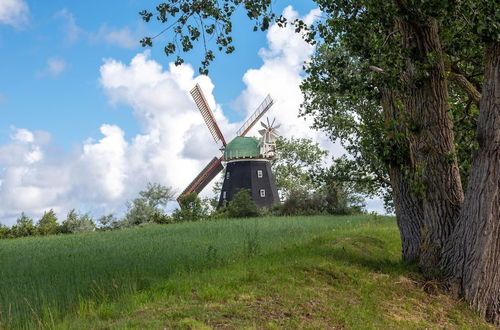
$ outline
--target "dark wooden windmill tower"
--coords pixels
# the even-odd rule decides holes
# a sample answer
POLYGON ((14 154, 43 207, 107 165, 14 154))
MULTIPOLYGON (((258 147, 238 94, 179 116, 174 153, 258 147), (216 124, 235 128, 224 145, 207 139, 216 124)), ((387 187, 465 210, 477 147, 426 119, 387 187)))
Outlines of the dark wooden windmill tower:
POLYGON ((202 115, 209 130, 217 143, 222 143, 223 156, 214 157, 182 193, 180 196, 194 192, 200 193, 205 186, 219 173, 224 169, 222 162, 226 162, 226 170, 218 205, 219 209, 225 202, 229 203, 235 194, 242 189, 248 189, 252 199, 259 207, 269 207, 278 202, 279 198, 271 168, 271 161, 276 158, 275 149, 275 142, 278 135, 277 130, 279 126, 273 126, 274 122, 261 123, 264 129, 260 130, 261 138, 245 137, 251 129, 273 105, 273 99, 268 95, 252 115, 245 122, 242 127, 238 130, 235 138, 227 144, 218 126, 198 83, 191 91, 194 100, 202 115))

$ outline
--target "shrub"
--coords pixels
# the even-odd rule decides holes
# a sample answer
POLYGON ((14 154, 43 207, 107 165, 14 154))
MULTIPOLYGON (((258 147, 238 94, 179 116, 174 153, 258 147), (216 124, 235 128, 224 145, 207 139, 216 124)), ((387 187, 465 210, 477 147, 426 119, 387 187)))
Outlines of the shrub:
POLYGON ((324 197, 325 203, 325 210, 328 214, 339 215, 345 215, 359 213, 363 213, 365 205, 364 200, 362 197, 353 193, 349 193, 347 189, 340 184, 333 182, 329 184, 324 186, 323 186, 320 192, 324 197))
POLYGON ((158 224, 168 224, 173 222, 173 219, 167 215, 162 213, 154 213, 152 217, 152 222, 158 224))
POLYGON ((209 217, 209 208, 208 202, 203 200, 198 197, 197 193, 194 192, 192 193, 180 196, 179 199, 180 209, 177 209, 173 212, 172 217, 174 222, 192 221, 196 221, 204 219, 209 217))
POLYGON ((152 222, 153 215, 159 211, 156 208, 152 206, 143 198, 137 198, 130 202, 128 206, 128 211, 125 215, 122 225, 125 227, 135 226, 146 223, 152 222))
POLYGON ((108 214, 100 217, 97 221, 99 224, 98 230, 104 231, 106 230, 110 230, 117 229, 121 227, 122 223, 120 220, 118 220, 114 214, 108 214))
POLYGON ((320 199, 304 190, 291 190, 287 198, 284 202, 282 208, 282 214, 287 216, 294 215, 306 215, 319 214, 323 212, 323 206, 320 199))
POLYGON ((339 185, 333 183, 322 187, 313 193, 303 190, 294 190, 289 193, 288 197, 284 202, 281 208, 282 215, 312 215, 321 214, 344 215, 358 213, 362 213, 364 208, 363 199, 353 194, 349 194, 339 185))
POLYGON ((34 224, 32 219, 26 216, 24 212, 23 212, 19 218, 17 219, 16 224, 10 229, 12 237, 22 237, 36 235, 36 228, 34 224))
POLYGON ((76 212, 73 208, 70 212, 69 210, 67 217, 63 222, 60 228, 60 233, 78 233, 94 231, 95 229, 95 224, 90 215, 86 214, 81 215, 76 212))
POLYGON ((1 224, 0 225, 0 239, 4 239, 12 237, 11 236, 11 232, 10 228, 7 227, 1 224))
POLYGON ((242 189, 235 194, 225 210, 225 214, 230 218, 253 217, 259 216, 259 211, 257 206, 251 198, 248 189, 242 189))
POLYGON ((163 209, 174 196, 172 189, 157 183, 147 183, 146 190, 139 192, 140 197, 133 200, 129 203, 127 212, 121 225, 125 227, 134 226, 143 224, 156 222, 157 223, 164 223, 169 221, 163 210, 163 209))
POLYGON ((44 214, 39 220, 37 224, 38 234, 41 235, 49 235, 56 234, 59 230, 59 226, 57 222, 57 218, 55 213, 52 208, 51 210, 44 212, 44 214))

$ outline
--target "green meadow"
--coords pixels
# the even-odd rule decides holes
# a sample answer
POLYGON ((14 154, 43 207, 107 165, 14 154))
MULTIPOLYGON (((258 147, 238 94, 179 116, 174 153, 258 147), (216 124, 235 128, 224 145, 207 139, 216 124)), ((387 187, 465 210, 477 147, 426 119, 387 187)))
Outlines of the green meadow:
POLYGON ((364 216, 340 216, 289 217, 223 220, 152 226, 117 231, 4 240, 0 241, 0 329, 21 328, 102 329, 117 328, 290 328, 490 328, 463 304, 442 294, 436 284, 421 280, 413 266, 400 262, 400 241, 394 217, 364 216))

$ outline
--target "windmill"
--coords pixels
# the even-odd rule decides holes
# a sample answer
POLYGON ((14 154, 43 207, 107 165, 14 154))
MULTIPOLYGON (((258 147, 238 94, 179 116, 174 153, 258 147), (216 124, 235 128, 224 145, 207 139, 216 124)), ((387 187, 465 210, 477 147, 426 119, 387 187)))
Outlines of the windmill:
POLYGON ((230 202, 234 195, 241 189, 248 189, 252 199, 258 206, 269 207, 278 202, 279 198, 271 168, 271 161, 276 157, 275 150, 275 141, 278 136, 277 129, 279 125, 275 126, 267 120, 267 124, 260 122, 264 129, 260 130, 261 139, 245 136, 272 106, 274 102, 269 94, 236 133, 236 137, 227 143, 217 124, 214 116, 199 85, 197 84, 190 92, 216 144, 221 142, 223 155, 214 157, 180 195, 185 195, 193 192, 200 193, 207 184, 219 173, 224 169, 222 162, 226 162, 226 170, 218 205, 218 209, 226 202, 230 202))

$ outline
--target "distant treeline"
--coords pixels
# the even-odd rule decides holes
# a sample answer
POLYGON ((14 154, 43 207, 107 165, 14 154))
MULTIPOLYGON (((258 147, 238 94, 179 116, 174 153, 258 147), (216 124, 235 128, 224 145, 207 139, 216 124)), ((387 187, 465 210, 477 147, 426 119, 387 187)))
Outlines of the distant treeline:
POLYGON ((45 212, 41 218, 36 222, 25 214, 21 214, 14 225, 10 228, 0 224, 0 239, 61 234, 81 233, 86 232, 112 230, 152 224, 169 224, 190 221, 197 221, 211 219, 253 217, 265 216, 314 215, 322 214, 343 215, 364 212, 364 206, 361 200, 348 195, 341 189, 335 186, 311 193, 299 190, 291 190, 284 201, 269 209, 257 207, 251 199, 248 190, 241 190, 234 197, 230 204, 218 210, 214 208, 214 199, 200 199, 196 193, 183 196, 180 200, 181 207, 175 210, 171 215, 167 215, 165 209, 168 202, 173 200, 174 194, 172 189, 161 185, 148 183, 146 189, 140 192, 138 197, 128 203, 128 209, 123 218, 118 218, 113 214, 104 215, 96 220, 88 213, 79 213, 74 209, 68 212, 64 220, 59 222, 56 213, 51 209, 45 212))

